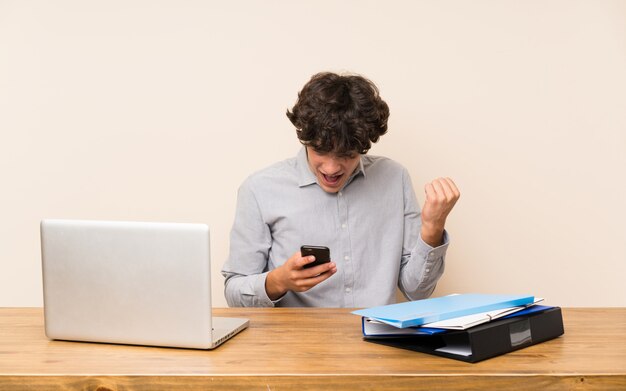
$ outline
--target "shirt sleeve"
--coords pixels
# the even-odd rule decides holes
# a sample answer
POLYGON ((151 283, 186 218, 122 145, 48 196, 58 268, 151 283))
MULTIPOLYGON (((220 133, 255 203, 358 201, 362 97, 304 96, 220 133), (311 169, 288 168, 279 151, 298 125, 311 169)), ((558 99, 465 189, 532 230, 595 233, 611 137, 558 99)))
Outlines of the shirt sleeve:
POLYGON ((405 213, 404 218, 404 241, 398 286, 407 299, 414 300, 426 298, 431 295, 444 271, 445 257, 449 243, 449 234, 444 230, 443 236, 443 244, 437 247, 432 247, 423 241, 420 234, 421 228, 421 210, 417 201, 411 180, 408 172, 404 170, 403 180, 405 213))
POLYGON ((275 303, 269 298, 265 289, 265 283, 268 272, 268 256, 271 245, 271 233, 269 228, 263 220, 258 202, 252 190, 252 185, 248 179, 240 188, 238 192, 236 212, 233 227, 231 231, 229 256, 222 269, 222 274, 225 278, 225 298, 230 307, 272 307, 275 303))

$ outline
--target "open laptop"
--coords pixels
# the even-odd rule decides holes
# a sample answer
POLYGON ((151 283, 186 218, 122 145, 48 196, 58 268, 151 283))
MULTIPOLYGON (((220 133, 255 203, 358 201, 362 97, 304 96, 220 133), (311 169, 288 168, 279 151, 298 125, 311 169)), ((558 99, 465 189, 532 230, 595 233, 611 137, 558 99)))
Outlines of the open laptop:
POLYGON ((213 349, 248 326, 249 319, 213 317, 211 303, 210 250, 209 227, 203 224, 96 221, 77 220, 42 220, 41 225, 41 236, 45 324, 46 335, 52 339, 204 349, 213 349))

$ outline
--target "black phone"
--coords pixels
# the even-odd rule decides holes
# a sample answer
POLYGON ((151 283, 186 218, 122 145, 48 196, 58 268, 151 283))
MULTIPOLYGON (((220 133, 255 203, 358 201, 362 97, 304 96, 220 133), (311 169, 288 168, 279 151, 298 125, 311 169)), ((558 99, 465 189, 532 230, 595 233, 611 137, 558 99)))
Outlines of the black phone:
POLYGON ((303 257, 312 255, 315 257, 315 261, 311 263, 304 265, 303 268, 308 268, 316 266, 321 264, 330 262, 330 251, 328 247, 323 246, 301 245, 301 254, 303 257))

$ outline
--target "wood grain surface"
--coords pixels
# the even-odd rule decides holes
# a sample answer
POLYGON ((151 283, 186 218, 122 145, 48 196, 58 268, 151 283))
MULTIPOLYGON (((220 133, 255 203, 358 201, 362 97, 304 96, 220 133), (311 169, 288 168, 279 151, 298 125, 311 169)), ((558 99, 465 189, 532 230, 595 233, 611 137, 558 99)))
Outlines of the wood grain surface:
POLYGON ((43 309, 38 308, 0 308, 0 389, 92 390, 211 389, 305 390, 310 389, 472 389, 476 388, 555 389, 626 389, 626 308, 577 308, 563 309, 565 334, 557 339, 474 364, 368 343, 362 340, 359 317, 351 314, 349 309, 288 309, 232 308, 214 310, 216 316, 248 317, 251 326, 217 349, 209 351, 47 340, 44 331, 43 309))

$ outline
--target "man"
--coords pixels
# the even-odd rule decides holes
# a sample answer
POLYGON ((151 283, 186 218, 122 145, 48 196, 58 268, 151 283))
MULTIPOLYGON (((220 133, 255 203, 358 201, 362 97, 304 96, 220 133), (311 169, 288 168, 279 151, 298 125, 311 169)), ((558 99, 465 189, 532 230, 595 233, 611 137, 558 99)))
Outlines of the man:
POLYGON ((424 206, 420 211, 407 170, 390 159, 366 155, 372 144, 386 132, 389 109, 372 82, 360 76, 321 73, 313 76, 298 95, 297 104, 286 114, 296 128, 297 135, 303 147, 297 157, 278 163, 250 176, 240 187, 234 224, 231 232, 230 255, 223 268, 226 300, 230 306, 288 306, 367 307, 395 303, 397 286, 409 300, 425 298, 431 294, 444 270, 444 259, 449 241, 444 227, 446 219, 461 194, 450 178, 440 178, 426 185, 424 206), (312 256, 302 257, 299 251, 301 245, 315 245, 330 247, 332 262, 308 268, 303 267, 315 260, 312 256))

